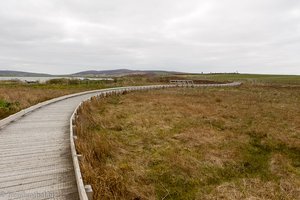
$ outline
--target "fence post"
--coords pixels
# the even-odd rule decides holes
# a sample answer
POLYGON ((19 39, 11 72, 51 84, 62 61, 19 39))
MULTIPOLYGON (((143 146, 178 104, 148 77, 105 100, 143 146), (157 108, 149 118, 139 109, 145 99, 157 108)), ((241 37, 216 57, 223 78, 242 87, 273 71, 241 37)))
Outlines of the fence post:
POLYGON ((88 200, 93 200, 93 191, 91 185, 85 185, 85 190, 88 197, 88 200))

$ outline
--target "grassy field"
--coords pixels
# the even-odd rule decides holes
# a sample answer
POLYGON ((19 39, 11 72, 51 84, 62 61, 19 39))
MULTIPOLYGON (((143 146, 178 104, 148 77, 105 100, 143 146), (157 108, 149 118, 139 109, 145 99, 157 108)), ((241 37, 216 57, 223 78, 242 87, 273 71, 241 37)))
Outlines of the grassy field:
POLYGON ((77 147, 80 153, 85 156, 81 165, 85 182, 92 184, 95 194, 95 199, 267 199, 299 199, 300 193, 300 87, 256 85, 245 84, 238 88, 181 88, 142 92, 129 93, 122 96, 114 96, 103 99, 95 99, 90 103, 86 103, 80 110, 80 114, 77 121, 78 133, 77 147))
POLYGON ((0 81, 0 120, 10 115, 23 109, 43 101, 60 96, 64 95, 88 90, 105 88, 110 87, 134 85, 161 84, 165 84, 169 83, 169 80, 176 79, 189 79, 198 80, 199 83, 220 82, 237 81, 241 81, 248 85, 282 85, 294 86, 299 87, 300 83, 300 76, 272 75, 259 75, 237 74, 209 74, 203 75, 200 74, 196 75, 175 75, 171 76, 145 75, 135 75, 115 78, 115 81, 111 82, 107 81, 83 81, 73 80, 57 79, 49 81, 45 84, 27 84, 16 82, 0 81))
POLYGON ((205 75, 146 76, 136 75, 116 78, 114 82, 53 80, 43 84, 27 84, 4 81, 0 82, 0 119, 27 107, 49 99, 64 95, 88 90, 131 85, 166 84, 172 79, 193 79, 203 83, 211 82, 243 81, 243 86, 239 88, 175 89, 134 93, 119 97, 111 97, 85 105, 80 118, 80 138, 78 146, 85 159, 82 165, 85 181, 93 184, 96 199, 240 199, 248 198, 269 199, 299 199, 300 177, 300 143, 299 139, 300 131, 300 76, 229 74, 207 74, 205 75))
POLYGON ((61 82, 57 83, 37 84, 30 85, 21 83, 11 82, 0 82, 0 119, 4 118, 20 110, 36 104, 40 102, 44 101, 67 94, 74 93, 86 90, 108 87, 104 84, 88 84, 84 83, 80 84, 70 84, 66 82, 65 83, 61 82))
POLYGON ((110 81, 81 81, 77 80, 57 79, 51 80, 46 83, 40 84, 27 84, 19 82, 11 81, 0 81, 0 119, 4 118, 23 109, 36 104, 40 102, 48 100, 57 97, 73 93, 97 89, 120 86, 133 85, 158 84, 162 83, 164 80, 159 77, 157 77, 131 76, 133 77, 121 77, 112 82, 110 81))
POLYGON ((298 75, 273 75, 253 74, 198 74, 194 75, 181 75, 180 77, 192 79, 210 80, 215 81, 239 81, 243 82, 247 84, 262 85, 283 85, 281 84, 290 85, 300 85, 300 76, 298 75))

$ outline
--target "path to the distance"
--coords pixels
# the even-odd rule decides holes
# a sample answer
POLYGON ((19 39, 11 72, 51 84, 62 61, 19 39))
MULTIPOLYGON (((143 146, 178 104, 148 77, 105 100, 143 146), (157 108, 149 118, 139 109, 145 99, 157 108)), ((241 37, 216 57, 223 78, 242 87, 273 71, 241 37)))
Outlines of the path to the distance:
MULTIPOLYGON (((98 95, 103 91, 99 91, 69 98, 44 106, 29 113, 4 127, 0 131, 0 200, 5 199, 63 199, 74 200, 79 199, 70 147, 70 142, 69 121, 72 114, 80 102, 88 99, 93 96, 98 95)), ((236 86, 234 85, 223 85, 226 86, 236 86)), ((111 89, 116 90, 117 88, 111 89)))

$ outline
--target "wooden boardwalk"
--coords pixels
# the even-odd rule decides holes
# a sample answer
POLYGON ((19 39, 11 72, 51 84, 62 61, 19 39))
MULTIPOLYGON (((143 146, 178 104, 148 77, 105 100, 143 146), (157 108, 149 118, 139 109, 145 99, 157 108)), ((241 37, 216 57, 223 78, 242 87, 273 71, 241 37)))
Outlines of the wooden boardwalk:
POLYGON ((48 105, 24 116, 0 130, 0 200, 9 199, 65 199, 74 200, 78 199, 78 195, 73 165, 70 148, 69 121, 71 115, 78 104, 82 101, 96 95, 95 93, 74 97, 48 105))
MULTIPOLYGON (((82 190, 78 189, 76 181, 70 145, 70 118, 79 103, 105 91, 98 91, 92 93, 75 96, 44 106, 29 113, 0 129, 0 200, 17 199, 31 200, 38 199, 75 200, 79 199, 78 190, 82 195, 82 190)), ((132 90, 145 89, 145 87, 128 87, 127 89, 132 90)), ((238 86, 235 84, 225 84, 223 86, 238 86)), ((204 87, 209 85, 199 85, 199 87, 204 87)), ((120 88, 117 90, 124 90, 124 88, 120 88)))

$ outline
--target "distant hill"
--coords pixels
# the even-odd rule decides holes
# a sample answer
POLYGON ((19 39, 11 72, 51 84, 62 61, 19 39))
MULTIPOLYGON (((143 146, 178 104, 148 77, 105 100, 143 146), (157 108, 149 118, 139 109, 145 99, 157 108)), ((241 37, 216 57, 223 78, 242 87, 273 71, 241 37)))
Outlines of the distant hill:
POLYGON ((121 69, 118 69, 114 70, 99 70, 101 71, 94 70, 84 71, 72 74, 58 75, 54 75, 41 73, 37 73, 18 71, 4 70, 0 70, 0 76, 5 77, 3 76, 12 77, 37 77, 66 76, 75 76, 80 77, 80 76, 101 77, 114 77, 118 76, 137 75, 157 75, 166 74, 164 75, 178 74, 179 72, 166 71, 154 70, 148 70, 150 71, 144 70, 137 70, 121 69))
POLYGON ((162 74, 178 74, 178 72, 167 71, 153 70, 135 70, 121 69, 118 69, 114 70, 104 70, 98 71, 94 70, 78 72, 79 73, 72 74, 72 76, 118 76, 135 75, 140 75, 151 74, 155 75, 162 74))
POLYGON ((39 73, 25 72, 19 71, 3 70, 2 70, 0 70, 0 76, 15 77, 46 77, 53 76, 49 74, 39 73))

